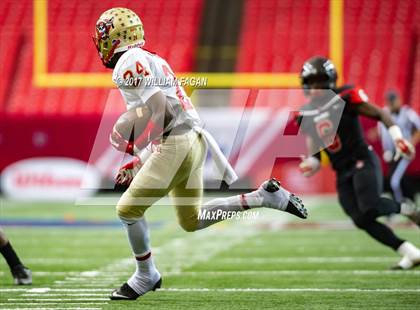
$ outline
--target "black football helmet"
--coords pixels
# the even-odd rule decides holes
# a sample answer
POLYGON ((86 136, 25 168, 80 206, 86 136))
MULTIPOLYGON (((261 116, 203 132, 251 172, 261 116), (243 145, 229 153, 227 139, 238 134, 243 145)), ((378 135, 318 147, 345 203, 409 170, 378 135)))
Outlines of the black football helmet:
POLYGON ((300 76, 302 86, 305 91, 311 88, 328 89, 336 89, 337 73, 335 66, 329 59, 321 56, 316 56, 307 60, 304 64, 301 71, 300 76))

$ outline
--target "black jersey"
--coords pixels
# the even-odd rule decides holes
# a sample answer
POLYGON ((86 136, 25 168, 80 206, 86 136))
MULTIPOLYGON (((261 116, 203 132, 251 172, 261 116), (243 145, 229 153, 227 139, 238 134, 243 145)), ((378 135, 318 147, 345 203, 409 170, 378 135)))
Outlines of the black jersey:
POLYGON ((298 120, 304 133, 311 137, 315 145, 325 150, 335 170, 342 170, 351 166, 358 160, 368 157, 368 146, 365 141, 356 106, 369 100, 362 89, 353 86, 347 85, 333 90, 338 96, 332 97, 327 103, 320 105, 315 102, 316 99, 312 99, 309 103, 302 107, 298 120))

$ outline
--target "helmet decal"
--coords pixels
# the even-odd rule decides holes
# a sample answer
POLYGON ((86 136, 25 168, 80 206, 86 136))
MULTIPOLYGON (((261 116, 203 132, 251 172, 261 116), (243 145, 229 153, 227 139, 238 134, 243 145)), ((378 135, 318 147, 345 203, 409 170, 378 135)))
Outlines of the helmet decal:
POLYGON ((112 27, 113 28, 114 28, 113 21, 113 17, 109 18, 111 19, 106 19, 98 22, 96 26, 97 36, 97 38, 101 40, 105 40, 109 38, 109 33, 112 27))
POLYGON ((323 65, 326 71, 330 71, 335 70, 335 67, 333 63, 329 60, 327 60, 323 65))
POLYGON ((302 74, 303 77, 307 76, 311 74, 316 74, 316 68, 311 64, 307 62, 306 62, 303 67, 302 74))

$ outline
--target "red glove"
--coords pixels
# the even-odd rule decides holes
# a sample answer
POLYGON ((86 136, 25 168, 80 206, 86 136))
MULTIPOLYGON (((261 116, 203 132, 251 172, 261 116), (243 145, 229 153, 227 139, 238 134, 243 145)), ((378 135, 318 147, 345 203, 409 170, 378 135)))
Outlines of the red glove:
POLYGON ((404 158, 412 160, 415 156, 415 149, 413 145, 411 143, 404 139, 399 139, 394 142, 395 143, 396 153, 394 157, 395 162, 396 161, 402 156, 404 158))
POLYGON ((396 152, 394 157, 394 161, 396 161, 401 157, 408 159, 413 159, 415 156, 415 149, 413 145, 405 139, 403 137, 402 133, 400 129, 397 125, 394 125, 390 127, 389 126, 388 131, 394 143, 396 152))
POLYGON ((141 161, 138 157, 135 157, 134 160, 121 167, 115 178, 115 180, 116 184, 121 185, 130 185, 130 184, 135 176, 142 166, 143 165, 141 161))

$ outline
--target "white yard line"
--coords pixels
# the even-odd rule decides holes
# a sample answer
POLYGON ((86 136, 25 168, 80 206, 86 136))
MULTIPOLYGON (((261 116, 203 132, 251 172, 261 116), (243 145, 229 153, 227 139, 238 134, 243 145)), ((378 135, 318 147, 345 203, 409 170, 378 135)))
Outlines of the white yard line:
MULTIPOLYGON (((18 292, 33 293, 37 293, 58 292, 86 292, 86 289, 74 288, 56 288, 45 287, 41 288, 31 288, 33 289, 25 288, 8 288, 4 289, 0 288, 0 292, 18 292)), ((97 288, 99 289, 89 289, 89 292, 109 292, 109 289, 102 289, 97 288)))
POLYGON ((91 263, 92 261, 91 259, 73 258, 27 258, 24 263, 31 264, 52 265, 59 264, 78 264, 91 263))
MULTIPOLYGON (((48 309, 63 309, 63 303, 61 302, 16 302, 10 303, 0 302, 0 308, 3 310, 6 308, 3 306, 18 306, 10 309, 17 309, 22 310, 23 308, 32 309, 37 309, 36 307, 41 307, 39 308, 38 309, 46 309, 46 308, 42 306, 47 306, 52 307, 48 309), (26 308, 29 307, 31 308, 26 308)), ((95 307, 97 310, 102 308, 96 308, 97 307, 107 304, 103 302, 85 302, 83 303, 87 306, 85 307, 81 307, 77 304, 67 304, 71 307, 64 309, 92 309, 91 307, 95 307)))
MULTIPOLYGON (((406 289, 390 288, 372 289, 350 288, 162 288, 157 291, 168 292, 374 292, 384 293, 395 292, 420 292, 420 288, 406 289)), ((35 298, 12 298, 7 301, 42 301, 48 303, 55 303, 59 301, 102 301, 109 300, 106 298, 73 298, 69 299, 65 298, 51 299, 35 298)), ((50 289, 52 291, 58 292, 81 291, 77 289, 50 289)), ((73 294, 45 294, 45 296, 49 296, 53 297, 57 295, 62 296, 73 296, 73 294)), ((81 294, 74 294, 76 296, 84 296, 88 297, 92 294, 79 293, 81 294)), ((9 305, 11 304, 2 302, 0 305, 9 305)), ((108 302, 104 302, 100 304, 105 304, 108 302)), ((102 290, 106 292, 110 290, 102 290)), ((99 295, 103 297, 103 294, 99 295)), ((41 295, 35 295, 39 297, 41 295)), ((20 302, 26 304, 26 302, 20 302)), ((39 304, 38 302, 33 304, 39 304)))
POLYGON ((31 294, 40 296, 45 294, 46 293, 54 291, 65 291, 69 289, 70 287, 70 291, 75 291, 86 292, 87 290, 90 292, 101 292, 108 291, 109 293, 109 288, 105 289, 106 288, 88 288, 90 289, 82 288, 74 289, 75 285, 79 287, 84 285, 79 285, 76 283, 72 286, 67 287, 69 288, 57 289, 48 287, 32 288, 8 288, 4 289, 0 288, 0 292, 22 292, 26 294, 31 294))
MULTIPOLYGON (((54 307, 48 308, 50 307, 39 307, 41 308, 35 307, 26 308, 22 307, 20 307, 17 309, 22 310, 53 310, 51 309, 58 310, 100 310, 103 308, 96 308, 88 307, 90 308, 84 307, 65 307, 67 308, 54 307)), ((44 304, 40 303, 21 303, 22 305, 27 306, 32 305, 37 306, 41 306, 44 304)), ((5 310, 16 310, 17 308, 3 308, 3 307, 0 309, 5 310)), ((53 303, 51 304, 49 303, 45 305, 47 305, 52 306, 50 305, 59 304, 57 303, 53 303)), ((15 302, 14 305, 17 305, 15 302)), ((6 304, 9 305, 11 304, 6 304)))
POLYGON ((109 301, 109 298, 61 298, 35 298, 23 298, 19 297, 21 298, 8 298, 7 300, 12 302, 21 301, 31 301, 52 302, 50 301, 56 302, 60 302, 67 301, 71 302, 80 301, 86 302, 93 301, 97 302, 98 301, 109 301))
POLYGON ((402 292, 420 292, 420 288, 418 289, 370 289, 348 288, 163 288, 158 291, 171 292, 341 292, 358 292, 379 293, 402 292))
POLYGON ((83 288, 87 291, 88 291, 92 288, 108 288, 109 293, 113 287, 114 288, 120 285, 121 285, 121 280, 120 282, 106 283, 107 284, 101 283, 81 284, 75 283, 77 282, 69 283, 58 283, 59 287, 65 288, 69 288, 76 287, 83 288))
POLYGON ((231 270, 233 271, 196 271, 174 272, 165 273, 165 277, 176 276, 232 276, 249 275, 253 276, 266 275, 359 275, 364 276, 379 275, 384 276, 382 275, 401 276, 401 275, 408 276, 414 276, 418 277, 420 274, 420 270, 412 270, 408 271, 400 270, 243 270, 237 271, 231 270))
MULTIPOLYGON (((42 294, 42 297, 55 297, 66 296, 64 297, 71 296, 95 296, 102 297, 105 295, 102 293, 66 293, 62 292, 60 293, 46 293, 42 294)), ((26 293, 21 295, 21 296, 26 297, 40 297, 40 294, 32 293, 26 293)))
POLYGON ((372 263, 397 262, 399 258, 397 256, 393 257, 384 257, 380 256, 376 257, 367 257, 346 256, 333 257, 319 256, 310 257, 299 256, 295 257, 252 257, 248 258, 234 257, 228 257, 220 258, 220 261, 224 263, 240 264, 241 263, 263 264, 276 263, 345 263, 372 263))
MULTIPOLYGON (((55 271, 33 271, 32 274, 35 277, 41 277, 60 276, 72 276, 76 277, 80 275, 81 273, 81 271, 69 271, 65 272, 55 271)), ((124 275, 127 273, 123 272, 114 272, 113 271, 112 276, 120 275, 124 275)), ((0 276, 2 276, 10 274, 10 272, 0 271, 0 276)))

